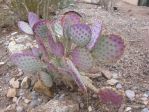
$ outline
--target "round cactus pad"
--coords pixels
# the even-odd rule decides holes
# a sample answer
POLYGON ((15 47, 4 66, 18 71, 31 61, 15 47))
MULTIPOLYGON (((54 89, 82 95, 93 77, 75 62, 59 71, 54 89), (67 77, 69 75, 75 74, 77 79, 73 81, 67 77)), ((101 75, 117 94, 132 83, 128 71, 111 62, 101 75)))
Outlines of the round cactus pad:
POLYGON ((73 42, 77 45, 79 46, 83 46, 82 47, 88 44, 91 39, 92 32, 91 31, 90 27, 88 25, 84 24, 75 24, 71 26, 69 30, 69 34, 72 41, 73 42))
POLYGON ((47 25, 47 21, 45 20, 41 20, 39 21, 34 25, 33 30, 35 34, 36 35, 42 38, 44 38, 48 37, 49 31, 47 25))
POLYGON ((123 55, 125 46, 124 43, 123 39, 120 36, 116 35, 108 35, 110 36, 105 36, 101 37, 96 45, 94 50, 93 53, 93 54, 97 60, 97 61, 105 63, 110 63, 115 62, 123 55))
POLYGON ((68 37, 67 32, 67 31, 71 25, 76 24, 81 22, 81 18, 82 18, 80 14, 74 11, 68 11, 70 12, 66 12, 63 17, 62 16, 61 22, 63 29, 63 33, 65 37, 68 37))
POLYGON ((21 69, 25 71, 26 72, 34 72, 38 71, 43 67, 43 63, 34 56, 30 54, 20 53, 14 53, 16 54, 12 54, 11 57, 12 62, 21 69))
POLYGON ((101 102, 105 104, 110 105, 114 107, 120 107, 122 104, 124 100, 124 95, 120 93, 115 91, 114 89, 110 88, 104 88, 100 90, 98 94, 99 97, 101 102))
POLYGON ((81 19, 81 15, 78 13, 74 11, 70 11, 65 13, 64 14, 64 15, 61 20, 61 23, 63 27, 67 24, 72 24, 70 25, 80 23, 81 19))
POLYGON ((93 65, 93 59, 91 54, 87 49, 83 48, 75 48, 72 52, 71 57, 72 55, 72 62, 81 70, 85 71, 91 69, 93 65))

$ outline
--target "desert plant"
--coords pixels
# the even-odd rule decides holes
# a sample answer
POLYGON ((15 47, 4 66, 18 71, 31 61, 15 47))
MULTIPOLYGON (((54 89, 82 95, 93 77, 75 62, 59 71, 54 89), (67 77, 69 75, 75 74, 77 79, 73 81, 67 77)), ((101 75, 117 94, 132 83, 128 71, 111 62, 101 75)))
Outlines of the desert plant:
POLYGON ((93 67, 94 67, 96 62, 105 64, 114 63, 121 57, 124 51, 125 45, 123 39, 119 36, 114 34, 108 35, 102 35, 101 30, 102 32, 102 24, 100 21, 96 21, 91 25, 86 24, 80 14, 74 11, 70 11, 65 13, 60 19, 52 20, 42 20, 35 14, 31 12, 29 14, 29 24, 22 21, 18 21, 18 25, 21 30, 29 34, 34 36, 34 38, 37 42, 38 48, 34 47, 28 50, 23 51, 20 53, 11 54, 11 59, 13 63, 26 72, 30 72, 34 73, 36 72, 40 72, 40 77, 46 86, 51 87, 53 82, 54 82, 58 79, 62 80, 66 84, 70 84, 69 86, 73 87, 70 81, 75 81, 79 88, 85 93, 89 89, 96 93, 100 98, 103 103, 109 102, 113 105, 119 106, 122 102, 123 98, 115 92, 116 91, 99 89, 92 84, 92 81, 87 74, 91 72, 93 67))
POLYGON ((42 18, 46 19, 53 15, 57 9, 62 8, 68 7, 70 5, 74 3, 74 1, 72 0, 11 0, 11 3, 9 5, 13 12, 15 12, 15 13, 21 20, 25 20, 27 19, 27 15, 29 11, 34 12, 41 16, 42 18))

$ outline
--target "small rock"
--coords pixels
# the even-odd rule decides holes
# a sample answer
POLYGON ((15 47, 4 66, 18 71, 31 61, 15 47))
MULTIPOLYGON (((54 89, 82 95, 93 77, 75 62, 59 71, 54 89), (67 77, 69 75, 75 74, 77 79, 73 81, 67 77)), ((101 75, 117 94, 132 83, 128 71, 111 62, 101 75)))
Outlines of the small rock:
POLYGON ((112 73, 110 71, 106 70, 103 69, 102 72, 105 77, 110 80, 112 77, 112 73))
POLYGON ((47 87, 39 80, 35 83, 35 84, 33 88, 34 88, 34 90, 40 93, 42 93, 50 97, 52 96, 52 94, 51 90, 47 87))
POLYGON ((15 88, 9 88, 7 93, 7 97, 10 98, 15 97, 17 93, 15 88))
POLYGON ((37 99, 39 94, 36 92, 34 90, 31 94, 32 100, 33 100, 37 99))
POLYGON ((17 97, 15 97, 11 100, 15 103, 17 102, 17 97))
POLYGON ((146 105, 149 103, 148 98, 146 97, 142 97, 141 99, 143 104, 146 105))
POLYGON ((131 100, 134 100, 135 94, 135 92, 131 90, 126 90, 125 93, 127 97, 131 100))
POLYGON ((144 95, 146 95, 146 97, 149 97, 149 91, 146 91, 144 95))
POLYGON ((98 97, 97 94, 93 94, 92 96, 93 98, 97 98, 98 97))
POLYGON ((16 111, 17 112, 24 112, 24 111, 23 107, 19 106, 17 106, 16 111))
POLYGON ((24 99, 24 101, 27 105, 28 104, 32 101, 28 99, 24 99))
POLYGON ((84 108, 84 103, 80 103, 80 108, 84 108))
POLYGON ((25 89, 29 88, 31 83, 31 79, 26 76, 22 81, 21 83, 21 87, 25 89))
POLYGON ((118 74, 117 73, 113 73, 112 76, 112 78, 117 79, 118 78, 118 74))
POLYGON ((6 63, 4 62, 0 62, 0 65, 4 65, 6 63))
POLYGON ((37 100, 32 100, 30 103, 30 107, 33 108, 34 108, 39 105, 41 104, 41 102, 37 100))
POLYGON ((122 89, 122 85, 119 83, 117 84, 116 85, 117 90, 118 89, 122 89))
POLYGON ((133 109, 131 107, 127 107, 125 110, 125 112, 131 111, 133 109))
POLYGON ((149 109, 148 108, 144 108, 141 112, 149 112, 149 109))
POLYGON ((113 86, 114 85, 118 83, 119 81, 115 79, 109 79, 111 80, 107 80, 107 82, 108 84, 113 86))
POLYGON ((89 105, 88 110, 90 112, 92 111, 92 107, 90 106, 89 105))
POLYGON ((20 84, 19 80, 15 80, 15 78, 12 78, 9 82, 10 85, 14 88, 18 89, 20 85, 20 84))
POLYGON ((22 76, 24 74, 23 70, 19 69, 18 68, 19 74, 18 72, 17 76, 22 76))

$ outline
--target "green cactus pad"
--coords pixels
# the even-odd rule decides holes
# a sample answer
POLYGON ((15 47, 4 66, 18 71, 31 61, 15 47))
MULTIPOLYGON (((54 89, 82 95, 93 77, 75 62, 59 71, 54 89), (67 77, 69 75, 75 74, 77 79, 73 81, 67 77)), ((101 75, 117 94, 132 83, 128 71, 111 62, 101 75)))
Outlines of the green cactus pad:
POLYGON ((34 56, 30 54, 20 53, 14 53, 16 54, 12 54, 11 57, 12 62, 21 69, 26 72, 33 72, 40 71, 43 66, 43 64, 39 59, 34 56))
POLYGON ((72 62, 81 70, 85 71, 91 69, 93 65, 93 59, 91 54, 87 49, 83 48, 75 48, 72 52, 71 54, 72 58, 72 62))
POLYGON ((108 63, 112 63, 115 62, 123 55, 125 46, 124 43, 124 42, 121 37, 120 37, 116 35, 110 35, 108 36, 103 36, 99 39, 97 44, 95 46, 95 50, 94 48, 93 54, 98 62, 108 63))
POLYGON ((77 45, 79 46, 83 46, 82 47, 88 44, 91 39, 91 34, 92 36, 91 30, 89 26, 85 24, 75 24, 71 26, 69 30, 68 35, 70 35, 70 37, 72 41, 73 42, 77 45))

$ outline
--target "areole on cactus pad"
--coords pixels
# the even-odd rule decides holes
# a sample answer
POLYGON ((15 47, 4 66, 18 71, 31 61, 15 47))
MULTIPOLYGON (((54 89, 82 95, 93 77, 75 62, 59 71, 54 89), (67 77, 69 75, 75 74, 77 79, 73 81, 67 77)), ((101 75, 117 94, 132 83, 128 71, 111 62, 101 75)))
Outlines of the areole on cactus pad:
POLYGON ((103 26, 100 20, 95 20, 91 26, 87 24, 82 21, 83 19, 80 14, 74 11, 69 11, 64 14, 62 18, 55 20, 40 20, 37 15, 33 13, 29 13, 29 24, 24 22, 19 22, 18 26, 25 32, 34 36, 39 48, 34 48, 30 51, 26 50, 21 53, 12 54, 11 59, 14 64, 23 70, 27 72, 39 72, 43 83, 48 87, 53 86, 57 78, 62 80, 62 81, 67 82, 66 80, 73 80, 83 92, 87 92, 88 88, 91 90, 98 95, 101 101, 106 104, 111 104, 117 106, 121 105, 123 100, 122 95, 116 92, 111 89, 101 89, 93 85, 91 78, 87 75, 94 66, 96 66, 95 62, 106 64, 113 62, 115 62, 120 59, 124 52, 125 46, 123 39, 119 36, 115 34, 107 35, 102 35, 102 28, 103 26), (61 36, 62 40, 57 36, 61 36), (66 36, 68 38, 62 38, 66 36), (63 79, 63 77, 68 77, 66 78, 63 79), (27 28, 27 30, 24 29, 27 28))

